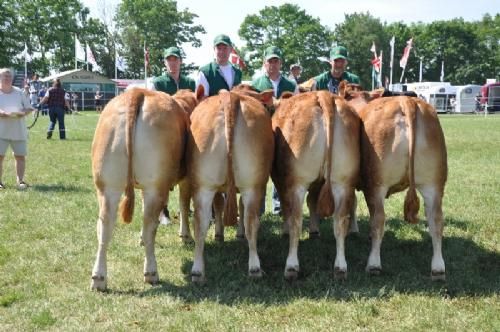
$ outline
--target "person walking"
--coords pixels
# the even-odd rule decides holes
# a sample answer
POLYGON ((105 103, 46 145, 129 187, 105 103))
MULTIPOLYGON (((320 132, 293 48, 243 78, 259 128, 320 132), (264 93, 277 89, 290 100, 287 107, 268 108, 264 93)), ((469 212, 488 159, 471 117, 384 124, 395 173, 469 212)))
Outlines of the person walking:
POLYGON ((24 180, 26 162, 28 133, 25 121, 25 116, 35 110, 31 107, 29 97, 24 94, 22 90, 13 86, 13 75, 11 70, 3 67, 0 71, 0 190, 3 190, 5 187, 2 181, 3 165, 4 156, 9 146, 11 147, 14 153, 18 189, 25 189, 29 186, 24 180))
POLYGON ((52 135, 56 122, 58 122, 59 132, 59 136, 61 140, 66 139, 65 125, 64 121, 65 113, 64 107, 71 108, 68 102, 65 98, 65 90, 61 87, 61 83, 59 79, 55 79, 53 85, 47 92, 45 96, 39 104, 43 104, 47 103, 49 107, 49 115, 50 121, 49 126, 47 132, 47 139, 51 139, 52 135))

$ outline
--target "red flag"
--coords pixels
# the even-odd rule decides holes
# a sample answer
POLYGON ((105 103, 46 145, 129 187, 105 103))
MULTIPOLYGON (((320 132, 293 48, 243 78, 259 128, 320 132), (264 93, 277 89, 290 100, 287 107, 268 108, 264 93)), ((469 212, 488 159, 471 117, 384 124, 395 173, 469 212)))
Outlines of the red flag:
POLYGON ((371 60, 372 66, 373 64, 374 69, 377 73, 380 72, 381 62, 381 58, 380 58, 377 56, 375 43, 373 42, 372 46, 370 50, 373 54, 374 58, 371 60))
POLYGON ((238 65, 241 69, 245 69, 246 68, 246 64, 245 63, 238 54, 234 48, 233 48, 230 55, 230 62, 236 65, 238 65))
POLYGON ((400 61, 400 66, 401 68, 405 68, 410 54, 410 51, 412 47, 412 37, 411 39, 407 41, 407 45, 404 49, 403 55, 400 61))

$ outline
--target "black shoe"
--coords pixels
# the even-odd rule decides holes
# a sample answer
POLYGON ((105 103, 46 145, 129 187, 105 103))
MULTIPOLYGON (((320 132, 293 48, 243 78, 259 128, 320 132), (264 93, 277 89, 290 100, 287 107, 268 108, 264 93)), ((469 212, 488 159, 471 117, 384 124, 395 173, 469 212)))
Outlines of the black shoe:
POLYGON ((51 139, 52 135, 52 133, 47 133, 47 137, 45 138, 50 139, 51 139))
POLYGON ((0 183, 0 190, 6 189, 5 188, 5 187, 1 181, 0 183))

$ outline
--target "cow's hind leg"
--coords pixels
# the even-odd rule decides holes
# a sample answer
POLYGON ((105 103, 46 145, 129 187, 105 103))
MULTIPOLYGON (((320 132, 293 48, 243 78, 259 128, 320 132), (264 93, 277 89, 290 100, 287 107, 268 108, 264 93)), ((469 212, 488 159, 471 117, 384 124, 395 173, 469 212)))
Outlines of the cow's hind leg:
POLYGON ((353 202, 354 189, 343 186, 333 186, 333 189, 335 205, 333 228, 336 242, 336 256, 334 266, 334 277, 337 279, 347 279, 347 264, 345 256, 345 239, 349 230, 351 209, 353 202))
POLYGON ((289 250, 284 275, 287 280, 294 280, 298 278, 299 269, 298 250, 299 241, 302 230, 302 209, 304 198, 306 191, 305 187, 299 186, 290 191, 285 197, 284 201, 285 205, 285 210, 290 212, 289 216, 285 222, 287 222, 289 226, 289 250))
POLYGON ((369 195, 365 193, 365 197, 370 215, 370 221, 371 249, 366 268, 367 272, 373 275, 378 275, 382 270, 380 251, 382 241, 384 234, 385 219, 384 200, 387 192, 387 188, 378 188, 377 190, 373 190, 369 195))
POLYGON ((260 224, 259 217, 259 213, 264 189, 260 191, 253 189, 242 191, 241 196, 244 208, 243 219, 245 232, 249 248, 248 272, 250 277, 258 278, 262 276, 260 262, 257 250, 257 237, 260 224))
POLYGON ((438 190, 435 186, 422 186, 419 190, 424 199, 426 217, 428 222, 429 232, 432 239, 433 249, 433 253, 431 267, 431 276, 432 280, 445 280, 445 263, 442 254, 442 239, 444 224, 442 209, 442 192, 438 190))
POLYGON ((152 284, 158 283, 159 279, 155 254, 155 238, 159 222, 157 217, 163 207, 164 202, 168 201, 168 193, 161 195, 155 190, 145 189, 143 192, 143 219, 142 238, 145 250, 144 273, 144 282, 152 284))
POLYGON ((190 230, 189 221, 189 214, 191 194, 190 192, 189 183, 185 178, 179 184, 179 197, 180 219, 180 223, 179 236, 185 244, 193 241, 190 230))
POLYGON ((205 241, 210 222, 210 219, 212 211, 212 204, 215 193, 216 192, 201 188, 193 195, 194 207, 194 229, 195 245, 194 260, 191 272, 192 281, 200 283, 205 281, 204 250, 205 241))
POLYGON ((95 263, 92 272, 91 290, 105 291, 107 287, 107 251, 110 240, 111 240, 113 231, 117 216, 118 205, 122 192, 109 190, 102 191, 98 189, 97 193, 99 205, 99 216, 97 222, 97 230, 98 248, 95 263))

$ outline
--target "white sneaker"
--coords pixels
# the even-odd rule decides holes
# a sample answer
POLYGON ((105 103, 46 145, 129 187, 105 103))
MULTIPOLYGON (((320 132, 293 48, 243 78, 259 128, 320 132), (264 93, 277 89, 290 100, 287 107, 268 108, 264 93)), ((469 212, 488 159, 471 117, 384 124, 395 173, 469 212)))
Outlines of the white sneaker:
POLYGON ((27 189, 29 185, 25 182, 24 181, 20 181, 18 184, 18 188, 22 190, 27 189))

